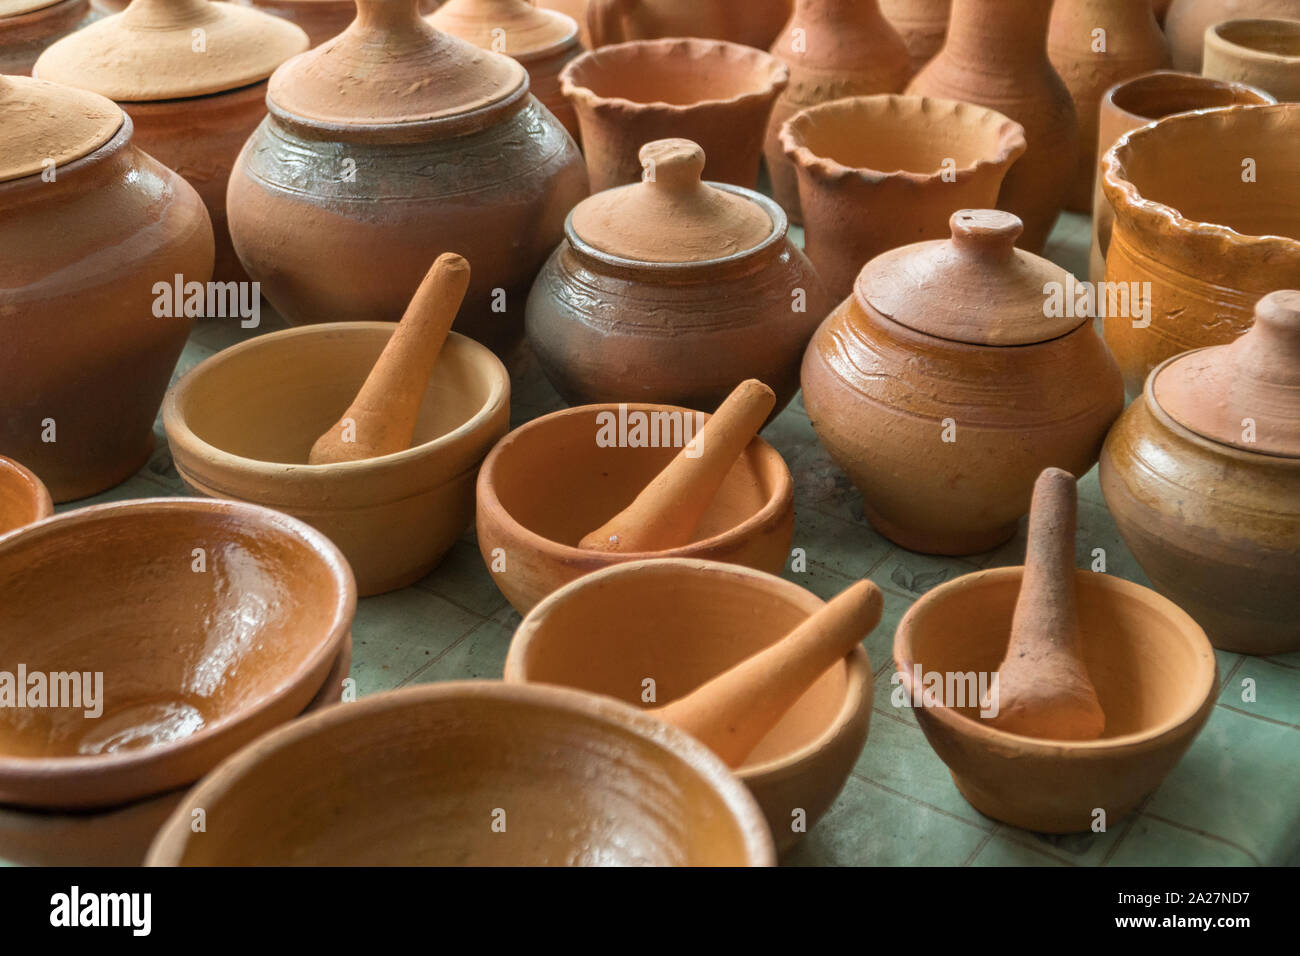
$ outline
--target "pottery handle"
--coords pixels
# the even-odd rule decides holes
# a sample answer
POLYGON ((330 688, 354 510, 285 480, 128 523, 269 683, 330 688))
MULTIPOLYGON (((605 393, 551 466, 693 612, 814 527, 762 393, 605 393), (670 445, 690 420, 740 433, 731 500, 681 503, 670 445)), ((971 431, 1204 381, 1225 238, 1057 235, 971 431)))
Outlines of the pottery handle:
POLYGON ((629 13, 634 0, 590 0, 587 11, 587 23, 593 50, 605 45, 623 42, 627 39, 624 29, 624 19, 629 13))
POLYGON ((703 149, 696 143, 688 139, 672 138, 652 141, 642 146, 638 154, 643 170, 643 181, 677 193, 692 191, 701 188, 706 159, 703 149))

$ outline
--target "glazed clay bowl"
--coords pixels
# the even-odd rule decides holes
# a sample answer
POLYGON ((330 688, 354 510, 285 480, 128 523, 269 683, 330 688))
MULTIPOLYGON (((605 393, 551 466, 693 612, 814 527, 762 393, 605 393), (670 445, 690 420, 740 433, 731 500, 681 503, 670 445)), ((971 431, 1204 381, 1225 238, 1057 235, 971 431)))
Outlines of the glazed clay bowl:
POLYGON ((325 533, 348 557, 363 597, 410 585, 431 571, 470 524, 474 509, 474 482, 480 461, 509 427, 509 377, 498 359, 486 347, 455 333, 449 335, 430 379, 411 449, 362 461, 306 465, 312 444, 345 412, 395 329, 393 323, 371 322, 308 326, 257 337, 220 352, 193 369, 174 386, 164 402, 163 422, 178 472, 189 488, 207 496, 257 503, 293 515, 325 533))
POLYGON ((638 152, 644 143, 667 138, 685 138, 700 144, 708 158, 703 179, 752 189, 756 182, 768 118, 776 99, 789 81, 789 68, 764 51, 717 40, 680 38, 623 42, 586 53, 569 63, 560 74, 562 91, 577 111, 592 193, 637 181, 643 174, 638 152))
MULTIPOLYGON (((617 565, 586 576, 552 593, 528 614, 514 635, 504 669, 505 681, 562 685, 612 697, 641 708, 665 706, 782 638, 825 604, 821 599, 797 585, 765 573, 712 561, 672 558, 617 565), (654 680, 654 701, 645 700, 645 680, 654 680)), ((842 788, 867 739, 872 699, 872 670, 865 650, 859 646, 812 685, 735 772, 761 805, 781 853, 803 836, 791 824, 801 818, 808 829, 827 811, 842 788)))
MULTIPOLYGON (((1100 808, 1109 828, 1155 790, 1185 752, 1210 715, 1217 691, 1215 656, 1203 631, 1185 612, 1155 592, 1119 578, 1081 570, 1075 573, 1084 661, 1107 718, 1102 738, 1085 741, 1047 740, 997 730, 979 716, 979 705, 954 707, 960 700, 944 700, 913 708, 916 719, 964 797, 982 814, 1011 825, 1047 834, 1090 831, 1100 808)), ((897 627, 894 644, 894 661, 909 702, 919 699, 923 689, 914 686, 917 668, 924 675, 990 674, 997 671, 1006 650, 1023 567, 1006 567, 966 575, 929 591, 911 607, 897 627)))
POLYGON ((717 757, 689 736, 616 701, 561 688, 469 681, 437 683, 379 694, 295 722, 262 738, 223 764, 188 795, 158 835, 145 862, 155 866, 198 865, 534 865, 772 865, 772 838, 753 798, 717 757), (189 823, 195 807, 223 825, 195 834, 189 823))
POLYGON ((1202 74, 1208 77, 1251 85, 1266 91, 1281 101, 1300 101, 1300 19, 1242 19, 1217 23, 1206 31, 1202 74))
POLYGON ((53 504, 48 490, 36 475, 16 461, 0 456, 0 536, 29 524, 50 516, 53 510, 53 504))
POLYGON ((50 518, 0 539, 0 583, 8 596, 0 642, 0 659, 50 683, 61 673, 102 673, 101 715, 86 716, 86 706, 27 706, 0 712, 0 803, 56 809, 113 807, 191 783, 223 758, 269 728, 299 714, 319 691, 348 634, 355 608, 355 584, 343 556, 322 534, 287 516, 247 504, 186 499, 147 499, 89 507, 50 518))
POLYGON ((667 557, 699 558, 738 564, 777 574, 785 565, 793 535, 793 481, 781 454, 757 436, 729 473, 688 545, 652 553, 612 553, 579 549, 578 541, 627 506, 681 449, 663 441, 658 447, 602 446, 597 442, 603 423, 617 421, 622 408, 628 416, 645 416, 653 424, 692 415, 702 426, 708 415, 672 406, 628 403, 576 407, 537 418, 508 434, 485 459, 478 481, 477 528, 479 548, 500 590, 522 615, 555 589, 586 574, 617 563, 667 557))
POLYGON ((30 73, 35 61, 47 46, 84 25, 91 12, 88 0, 17 0, 16 4, 0 4, 0 73, 25 75, 30 73))

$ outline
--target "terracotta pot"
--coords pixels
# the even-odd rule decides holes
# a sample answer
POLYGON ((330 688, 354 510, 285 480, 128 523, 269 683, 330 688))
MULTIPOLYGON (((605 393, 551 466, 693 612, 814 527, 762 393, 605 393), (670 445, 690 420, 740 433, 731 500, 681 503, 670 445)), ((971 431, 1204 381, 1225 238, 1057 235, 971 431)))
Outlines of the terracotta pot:
POLYGON ((644 143, 669 137, 688 138, 701 145, 709 159, 703 178, 753 189, 756 182, 767 122, 773 105, 790 78, 787 66, 765 52, 720 41, 685 38, 624 43, 586 53, 569 63, 561 73, 561 89, 577 111, 593 193, 634 182, 642 175, 637 153, 644 143))
POLYGON ((1300 225, 1293 212, 1300 206, 1300 151, 1293 148, 1300 134, 1300 104, 1278 104, 1192 112, 1173 116, 1123 136, 1103 159, 1103 188, 1116 216, 1107 256, 1107 283, 1150 283, 1150 327, 1135 327, 1128 319, 1106 320, 1104 337, 1124 373, 1128 394, 1136 397, 1151 369, 1169 357, 1194 348, 1229 342, 1250 326, 1254 304, 1267 292, 1295 284, 1300 272, 1300 225))
POLYGON ((537 0, 535 5, 539 8, 553 10, 564 14, 570 17, 578 24, 581 46, 586 49, 591 49, 592 45, 587 22, 588 0, 537 0))
POLYGON ((564 215, 586 192, 586 175, 575 142, 529 92, 527 74, 517 62, 438 32, 416 14, 415 0, 358 0, 359 17, 340 37, 286 63, 269 81, 268 116, 251 136, 232 173, 228 202, 232 237, 240 258, 276 309, 292 323, 398 319, 429 266, 442 252, 458 252, 470 261, 474 274, 456 329, 504 352, 522 337, 524 299, 535 274, 562 235, 564 215))
POLYGON ((1070 90, 1079 126, 1079 155, 1075 176, 1066 194, 1065 208, 1075 211, 1090 212, 1099 162, 1096 150, 1100 102, 1105 91, 1117 82, 1170 65, 1168 45, 1147 0, 1055 0, 1048 37, 1049 60, 1070 90))
MULTIPOLYGON (((1185 752, 1210 715, 1218 691, 1214 653, 1204 633, 1188 615, 1157 593, 1120 578, 1079 570, 1076 578, 1084 660, 1107 718, 1102 738, 1082 741, 1040 739, 999 730, 981 717, 978 701, 966 706, 913 706, 916 719, 964 797, 981 813, 1008 824, 1043 833, 1089 832, 1101 808, 1109 828, 1155 790, 1185 752)), ((1006 648, 1023 568, 1007 567, 966 575, 925 593, 898 623, 893 656, 901 682, 897 691, 911 701, 923 691, 914 685, 915 674, 988 674, 996 670, 1006 648)))
POLYGON ((303 719, 264 737, 221 766, 189 794, 158 835, 147 857, 147 865, 676 865, 772 865, 775 856, 771 836, 754 800, 717 757, 690 737, 616 701, 561 688, 469 681, 420 686, 376 695, 303 719), (231 828, 194 834, 189 824, 191 809, 201 807, 231 828))
POLYGON ((0 536, 47 517, 53 513, 53 504, 48 490, 36 475, 18 462, 0 456, 0 536))
POLYGON ((1206 32, 1203 73, 1208 77, 1249 84, 1266 91, 1282 101, 1300 101, 1300 20, 1235 20, 1217 24, 1206 32))
POLYGON ((509 426, 509 378, 499 360, 486 348, 454 332, 447 339, 427 389, 411 449, 363 461, 306 465, 313 442, 332 425, 355 396, 396 326, 374 322, 305 327, 257 337, 218 353, 192 370, 168 393, 162 419, 177 469, 188 487, 204 495, 265 505, 298 517, 322 531, 343 551, 354 571, 363 597, 404 587, 428 574, 464 532, 473 517, 474 482, 479 463, 509 426))
POLYGON ((0 247, 6 250, 0 301, 0 339, 10 344, 0 352, 0 453, 21 461, 42 479, 56 502, 96 494, 126 479, 145 463, 153 446, 152 426, 164 390, 194 320, 188 317, 155 318, 156 282, 171 283, 175 274, 205 282, 211 274, 214 241, 207 213, 192 187, 132 144, 132 124, 111 101, 90 93, 22 77, 0 77, 0 114, 9 118, 0 130, 0 247))
MULTIPOLYGON (((1264 92, 1247 86, 1171 71, 1156 71, 1116 84, 1103 95, 1099 112, 1098 157, 1103 157, 1113 144, 1125 133, 1167 116, 1192 110, 1271 103, 1276 101, 1264 92)), ((1092 238, 1089 280, 1098 284, 1105 279, 1105 257, 1115 216, 1101 186, 1100 164, 1094 188, 1092 238)))
POLYGON ((902 38, 908 50, 913 74, 917 72, 940 51, 946 36, 952 0, 880 0, 880 7, 885 16, 902 38))
POLYGON ((1271 18, 1300 19, 1300 0, 1173 0, 1165 17, 1164 28, 1170 42, 1174 69, 1198 74, 1202 69, 1205 32, 1215 24, 1229 20, 1252 18, 1271 18))
POLYGON ((88 0, 15 0, 0 8, 0 73, 7 74, 27 75, 43 50, 53 42, 84 26, 92 15, 88 0))
POLYGON ((964 101, 996 110, 1024 126, 1028 148, 1004 180, 997 207, 1016 214, 1024 224, 1020 247, 1036 252, 1042 249, 1057 217, 1073 177, 1073 165, 1061 158, 1075 156, 1078 148, 1078 123, 1069 91, 1047 57, 1046 43, 1052 0, 953 0, 949 32, 943 48, 908 85, 906 93, 964 101))
POLYGON ((764 49, 770 46, 791 15, 792 0, 589 0, 587 18, 593 48, 626 41, 678 37, 694 37, 723 40, 764 49))
MULTIPOLYGON (((356 17, 357 9, 355 0, 232 0, 239 5, 254 8, 292 22, 307 33, 311 47, 315 47, 343 32, 356 17)), ((420 0, 419 8, 422 13, 431 13, 439 7, 439 0, 420 0)))
POLYGON ((1050 284, 1068 287, 1072 279, 1062 268, 1013 247, 1020 223, 1008 213, 966 210, 952 216, 953 239, 906 246, 881 255, 863 267, 852 296, 829 316, 811 341, 802 369, 803 401, 821 442, 861 492, 868 521, 882 534, 911 551, 952 555, 980 553, 1011 539, 1028 508, 1034 482, 1044 468, 1056 466, 1081 477, 1095 464, 1106 432, 1124 406, 1119 371, 1087 318, 1048 314, 1045 293, 1050 284))
POLYGON ((949 236, 949 219, 957 209, 995 206, 1004 176, 1026 149, 1023 127, 997 112, 970 104, 908 96, 874 96, 839 100, 800 112, 782 128, 781 141, 797 170, 805 211, 805 250, 836 301, 850 294, 859 269, 874 256, 901 245, 949 236))

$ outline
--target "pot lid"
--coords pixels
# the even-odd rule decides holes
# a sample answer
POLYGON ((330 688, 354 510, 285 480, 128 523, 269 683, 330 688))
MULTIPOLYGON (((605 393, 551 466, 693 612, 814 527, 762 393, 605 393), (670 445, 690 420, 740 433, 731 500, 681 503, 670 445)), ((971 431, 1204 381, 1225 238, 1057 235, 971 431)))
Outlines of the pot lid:
POLYGON ((1258 301, 1253 327, 1230 344, 1196 350, 1178 357, 1158 371, 1152 385, 1157 404, 1178 423, 1204 437, 1235 448, 1269 455, 1300 458, 1300 290, 1275 291, 1258 301))
POLYGON ((0 182, 41 173, 47 160, 52 160, 56 167, 88 155, 111 139, 123 125, 123 111, 109 99, 94 93, 24 76, 0 75, 0 114, 4 119, 0 126, 0 182))
POLYGON ((706 157, 701 147, 687 139, 663 139, 645 144, 639 152, 644 177, 640 182, 607 190, 580 202, 572 211, 571 228, 581 240, 605 253, 627 259, 649 262, 683 263, 721 258, 755 248, 771 235, 774 224, 767 211, 746 196, 701 181, 706 157))
POLYGON ((0 0, 0 18, 14 17, 34 12, 55 5, 63 0, 0 0))
POLYGON ((418 15, 417 0, 357 0, 358 17, 343 33, 279 68, 271 78, 268 97, 280 108, 305 119, 345 125, 377 125, 424 121, 466 113, 506 99, 528 82, 525 69, 509 57, 481 49, 436 29, 418 15))
POLYGON ((854 291, 861 305, 915 331, 951 341, 984 346, 1013 346, 1040 343, 1067 334, 1088 320, 1067 309, 1049 309, 1048 283, 1059 283, 1063 298, 1068 297, 1072 278, 1067 271, 1038 256, 1013 246, 1024 226, 1017 216, 1001 210, 959 210, 950 217, 951 239, 915 243, 882 253, 866 264, 857 277, 854 291))
POLYGON ((55 42, 39 57, 33 72, 41 78, 85 88, 119 101, 147 101, 201 96, 239 88, 265 80, 283 61, 309 48, 307 36, 299 27, 285 20, 251 8, 205 0, 133 0, 122 13, 108 16, 55 42))
POLYGON ((570 17, 557 11, 535 7, 526 0, 449 0, 426 18, 435 27, 478 47, 516 56, 577 42, 578 24, 570 17))

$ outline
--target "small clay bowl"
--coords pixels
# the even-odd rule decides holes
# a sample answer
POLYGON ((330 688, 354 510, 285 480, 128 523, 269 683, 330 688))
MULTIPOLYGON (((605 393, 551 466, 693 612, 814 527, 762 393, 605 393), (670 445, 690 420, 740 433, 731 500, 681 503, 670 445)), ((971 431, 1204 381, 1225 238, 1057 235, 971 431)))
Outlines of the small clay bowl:
POLYGON ((710 416, 674 406, 631 403, 581 406, 542 416, 512 431, 487 455, 478 479, 476 523, 479 547, 499 589, 522 615, 548 594, 583 575, 614 564, 653 558, 703 558, 779 573, 785 565, 793 537, 793 480, 781 454, 757 436, 733 467, 688 544, 659 552, 610 553, 579 549, 578 541, 624 508, 680 452, 680 447, 603 447, 596 441, 605 414, 617 419, 622 408, 630 415, 694 415, 703 423, 710 416))
POLYGON ((789 68, 767 52, 725 41, 690 38, 672 38, 619 43, 588 52, 569 62, 560 74, 561 89, 577 112, 592 194, 639 180, 643 172, 637 153, 645 143, 666 138, 686 138, 702 146, 707 159, 703 179, 750 188, 755 187, 768 118, 777 97, 789 82, 789 68))
POLYGON ((49 516, 53 513, 53 503, 48 490, 36 475, 16 461, 0 455, 0 536, 49 516))
POLYGON ((0 13, 0 73, 29 75, 36 60, 47 46, 84 25, 91 14, 89 0, 20 0, 16 6, 8 5, 16 11, 8 14, 0 13))
MULTIPOLYGON (((505 681, 556 684, 610 696, 640 707, 666 705, 781 639, 825 604, 815 594, 773 575, 712 561, 671 558, 620 564, 581 578, 552 593, 526 616, 512 640, 504 671, 505 681), (655 701, 644 701, 646 679, 655 681, 655 701)), ((812 685, 735 772, 762 806, 780 852, 786 851, 803 836, 791 828, 799 809, 808 829, 827 811, 842 788, 867 739, 872 699, 872 672, 866 651, 860 646, 812 685)))
MULTIPOLYGON (((1210 715, 1217 691, 1215 654, 1203 630, 1181 609, 1154 591, 1116 577, 1080 570, 1076 575, 1084 661, 1107 718, 1102 738, 1087 741, 1041 740, 998 730, 979 717, 979 703, 961 708, 936 704, 914 707, 915 716, 932 747, 948 767, 960 792, 982 814, 1015 826, 1048 834, 1089 831, 1100 808, 1109 827, 1153 792, 1185 752, 1210 715)), ((925 593, 899 622, 894 641, 894 660, 909 701, 914 700, 914 669, 919 666, 922 674, 996 673, 1006 650, 1023 567, 1004 567, 963 576, 925 593)))
POLYGON ((494 680, 430 684, 379 694, 295 722, 268 735, 225 762, 190 792, 158 835, 145 861, 149 865, 715 865, 772 865, 775 856, 766 823, 752 797, 715 755, 688 735, 616 701, 561 688, 509 685, 494 680), (222 824, 196 834, 189 823, 195 807, 222 824))
POLYGON ((1202 73, 1206 77, 1252 85, 1266 91, 1281 101, 1300 101, 1300 19, 1235 19, 1215 24, 1206 31, 1202 73))
POLYGON ((323 535, 291 517, 246 504, 177 498, 138 500, 94 506, 52 517, 0 539, 0 589, 8 596, 5 627, 0 635, 0 660, 31 675, 79 672, 102 673, 102 715, 87 718, 84 707, 28 707, 0 711, 0 803, 55 809, 87 809, 116 806, 191 783, 226 756, 268 729, 300 713, 320 689, 349 632, 356 604, 355 581, 341 554, 323 535))
POLYGON ((164 401, 163 422, 178 472, 189 487, 206 496, 263 504, 299 518, 326 533, 352 564, 360 595, 368 596, 407 586, 431 571, 470 524, 474 511, 474 481, 480 461, 508 428, 510 387, 506 369, 489 349, 455 332, 449 335, 428 385, 413 447, 402 452, 360 461, 320 465, 306 465, 312 444, 347 409, 395 329, 394 322, 355 322, 304 326, 253 338, 210 357, 177 382, 164 401))

